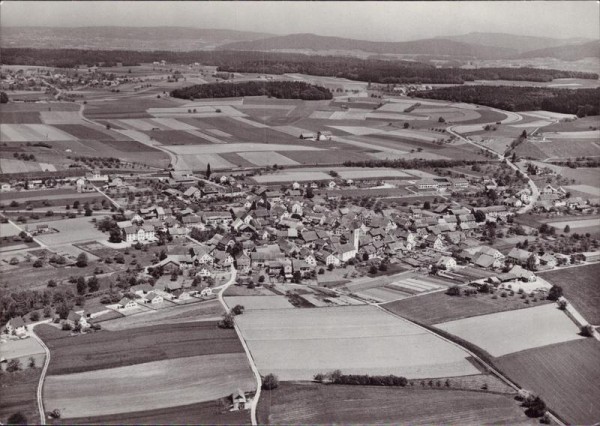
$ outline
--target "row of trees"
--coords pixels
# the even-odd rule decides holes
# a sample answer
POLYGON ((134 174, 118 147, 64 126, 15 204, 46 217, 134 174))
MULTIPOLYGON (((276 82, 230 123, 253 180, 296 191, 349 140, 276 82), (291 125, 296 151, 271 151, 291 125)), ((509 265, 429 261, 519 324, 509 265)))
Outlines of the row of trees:
POLYGON ((458 167, 486 163, 482 161, 466 160, 435 160, 413 159, 386 159, 384 160, 373 160, 351 161, 346 161, 342 164, 347 167, 368 167, 373 168, 377 167, 396 168, 410 169, 433 168, 441 168, 458 167))
POLYGON ((486 86, 471 86, 467 87, 455 86, 414 93, 413 96, 424 98, 446 100, 454 102, 463 102, 484 105, 509 111, 543 110, 567 114, 575 114, 580 117, 600 114, 600 88, 590 89, 561 89, 534 87, 486 86))
POLYGON ((178 98, 188 99, 203 98, 218 98, 252 96, 267 96, 282 99, 325 100, 332 99, 333 95, 328 89, 302 82, 278 81, 263 82, 251 81, 250 82, 234 83, 216 83, 197 85, 177 89, 171 92, 171 96, 178 98))

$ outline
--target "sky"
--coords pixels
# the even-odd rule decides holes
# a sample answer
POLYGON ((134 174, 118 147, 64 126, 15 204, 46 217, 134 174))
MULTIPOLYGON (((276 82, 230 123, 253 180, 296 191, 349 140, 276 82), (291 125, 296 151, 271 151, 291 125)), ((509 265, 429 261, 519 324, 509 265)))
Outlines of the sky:
POLYGON ((66 27, 101 26, 172 26, 231 29, 279 34, 307 33, 379 41, 401 41, 474 32, 500 32, 513 34, 559 38, 583 37, 600 40, 600 3, 596 1, 497 1, 483 2, 475 1, 441 2, 345 2, 341 1, 321 2, 244 2, 98 1, 33 1, 21 2, 4 0, 0 7, 0 26, 43 26, 66 27))

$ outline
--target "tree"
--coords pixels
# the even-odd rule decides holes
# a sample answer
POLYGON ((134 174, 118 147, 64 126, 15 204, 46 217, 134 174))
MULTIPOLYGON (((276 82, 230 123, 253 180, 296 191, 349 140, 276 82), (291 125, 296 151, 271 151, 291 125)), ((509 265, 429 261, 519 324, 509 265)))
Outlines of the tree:
POLYGON ((531 271, 535 271, 537 269, 537 265, 536 256, 533 254, 531 254, 528 258, 526 262, 526 265, 527 269, 531 271))
POLYGON ((77 267, 81 267, 79 268, 86 267, 88 264, 88 258, 86 253, 83 252, 78 255, 76 262, 77 267))
POLYGON ((41 259, 37 259, 36 262, 35 260, 32 266, 35 268, 39 268, 43 266, 43 261, 41 259))
POLYGON ((480 210, 475 210, 474 215, 476 222, 480 223, 485 221, 486 220, 486 216, 485 213, 480 210))
POLYGON ((580 331, 580 335, 584 336, 585 337, 593 337, 594 330, 592 326, 589 324, 581 326, 580 331))
POLYGON ((0 92, 0 104, 5 104, 9 102, 9 100, 8 96, 4 91, 0 92))
POLYGON ((206 179, 210 179, 211 174, 211 170, 210 163, 207 164, 206 173, 206 179))
POLYGON ((314 378, 313 378, 315 382, 322 383, 324 379, 324 375, 321 373, 316 373, 318 374, 314 375, 314 378))
POLYGON ((34 357, 29 357, 28 362, 28 367, 32 369, 36 368, 36 362, 34 357))
POLYGON ((263 378, 263 382, 262 387, 265 390, 271 390, 276 389, 279 385, 278 377, 276 375, 272 374, 268 374, 263 378))
POLYGON ((6 371, 10 373, 15 372, 22 370, 22 365, 20 360, 18 359, 11 359, 8 363, 6 369, 6 371))
POLYGON ((27 425, 28 423, 27 417, 22 413, 21 412, 17 412, 8 417, 7 422, 8 425, 27 425))
POLYGON ((340 380, 342 376, 342 372, 338 369, 337 369, 330 373, 330 379, 332 382, 333 383, 338 383, 340 380))
POLYGON ((569 233, 570 231, 571 230, 569 225, 568 224, 564 227, 563 232, 565 233, 569 233))
POLYGON ((423 209, 425 210, 429 210, 431 209, 431 205, 430 201, 425 201, 423 205, 423 209))
POLYGON ((544 401, 538 396, 534 397, 527 398, 525 402, 524 400, 523 406, 527 407, 525 414, 530 417, 534 417, 535 418, 543 416, 546 412, 546 405, 544 401))
POLYGON ((244 306, 238 304, 232 308, 232 313, 235 315, 239 315, 243 314, 245 308, 244 307, 244 306))
POLYGON ((76 286, 78 294, 83 295, 87 292, 87 285, 84 277, 83 276, 79 276, 81 277, 78 277, 76 286))
POLYGON ((450 287, 446 292, 447 295, 454 296, 460 296, 460 289, 457 285, 453 285, 455 286, 450 287))
POLYGON ((549 291, 548 294, 547 298, 548 300, 557 301, 563 294, 563 290, 561 286, 557 285, 553 285, 549 291))
POLYGON ((410 126, 411 125, 407 122, 406 121, 403 125, 404 130, 405 129, 408 129, 410 126))
POLYGON ((441 116, 438 118, 438 122, 441 123, 445 123, 445 119, 441 116))
POLYGON ((223 319, 218 323, 218 327, 226 329, 233 329, 234 327, 234 315, 230 314, 231 313, 227 313, 223 315, 223 319))
POLYGON ((95 292, 99 290, 99 281, 97 277, 96 276, 92 276, 87 282, 87 285, 90 292, 95 292))
POLYGON ((308 199, 312 199, 314 197, 314 193, 312 188, 310 187, 308 187, 305 193, 305 197, 308 199))
POLYGON ((40 319, 40 315, 38 311, 33 311, 30 315, 30 319, 32 322, 36 322, 37 321, 40 319))

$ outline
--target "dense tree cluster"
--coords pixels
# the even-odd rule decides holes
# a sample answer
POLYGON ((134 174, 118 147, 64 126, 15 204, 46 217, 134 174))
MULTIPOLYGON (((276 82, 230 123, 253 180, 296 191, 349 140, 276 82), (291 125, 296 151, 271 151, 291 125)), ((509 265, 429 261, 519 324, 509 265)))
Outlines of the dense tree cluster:
POLYGON ((267 96, 282 99, 325 100, 332 99, 333 95, 328 89, 302 82, 278 81, 263 82, 251 81, 250 82, 234 83, 216 83, 197 85, 177 89, 171 92, 172 97, 187 99, 204 98, 220 98, 233 97, 256 96, 267 96))
POLYGON ((0 92, 0 104, 3 104, 8 103, 9 99, 7 94, 4 92, 0 92))
POLYGON ((528 68, 484 68, 469 70, 454 68, 437 68, 432 65, 418 62, 385 60, 327 56, 310 56, 301 54, 247 51, 195 51, 189 52, 153 51, 95 50, 8 48, 3 50, 3 63, 13 65, 31 65, 70 68, 84 64, 88 66, 98 65, 113 66, 119 61, 127 66, 164 60, 170 63, 187 64, 197 62, 218 67, 218 72, 243 72, 276 74, 293 73, 301 73, 322 76, 334 76, 363 81, 386 84, 421 83, 425 84, 440 83, 451 83, 460 84, 465 81, 482 80, 513 80, 546 82, 556 78, 576 78, 597 79, 598 75, 594 73, 528 68))
POLYGON ((479 104, 510 111, 543 110, 568 114, 575 114, 580 117, 600 114, 600 89, 558 89, 534 87, 484 86, 455 86, 414 93, 415 97, 479 104))

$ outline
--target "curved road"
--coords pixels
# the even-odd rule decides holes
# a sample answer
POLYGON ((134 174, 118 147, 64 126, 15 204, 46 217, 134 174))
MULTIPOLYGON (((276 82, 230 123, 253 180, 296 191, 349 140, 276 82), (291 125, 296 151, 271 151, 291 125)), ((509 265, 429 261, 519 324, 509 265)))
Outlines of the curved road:
MULTIPOLYGON (((244 349, 257 383, 257 389, 251 405, 251 421, 253 426, 258 425, 257 417, 256 413, 257 409, 257 405, 260 397, 262 384, 262 379, 253 359, 249 349, 238 327, 234 321, 234 328, 244 349)), ((232 264, 231 271, 232 275, 229 281, 225 284, 219 287, 220 289, 218 296, 218 300, 222 305, 226 312, 230 312, 230 308, 226 304, 223 298, 224 293, 236 280, 237 271, 232 264)))
POLYGON ((45 352, 45 359, 38 385, 36 394, 39 413, 40 415, 40 424, 45 426, 46 422, 46 416, 43 403, 43 399, 42 395, 43 387, 50 360, 50 352, 48 348, 42 340, 42 339, 37 336, 34 331, 34 326, 31 332, 31 336, 36 339, 38 343, 42 346, 45 352))

